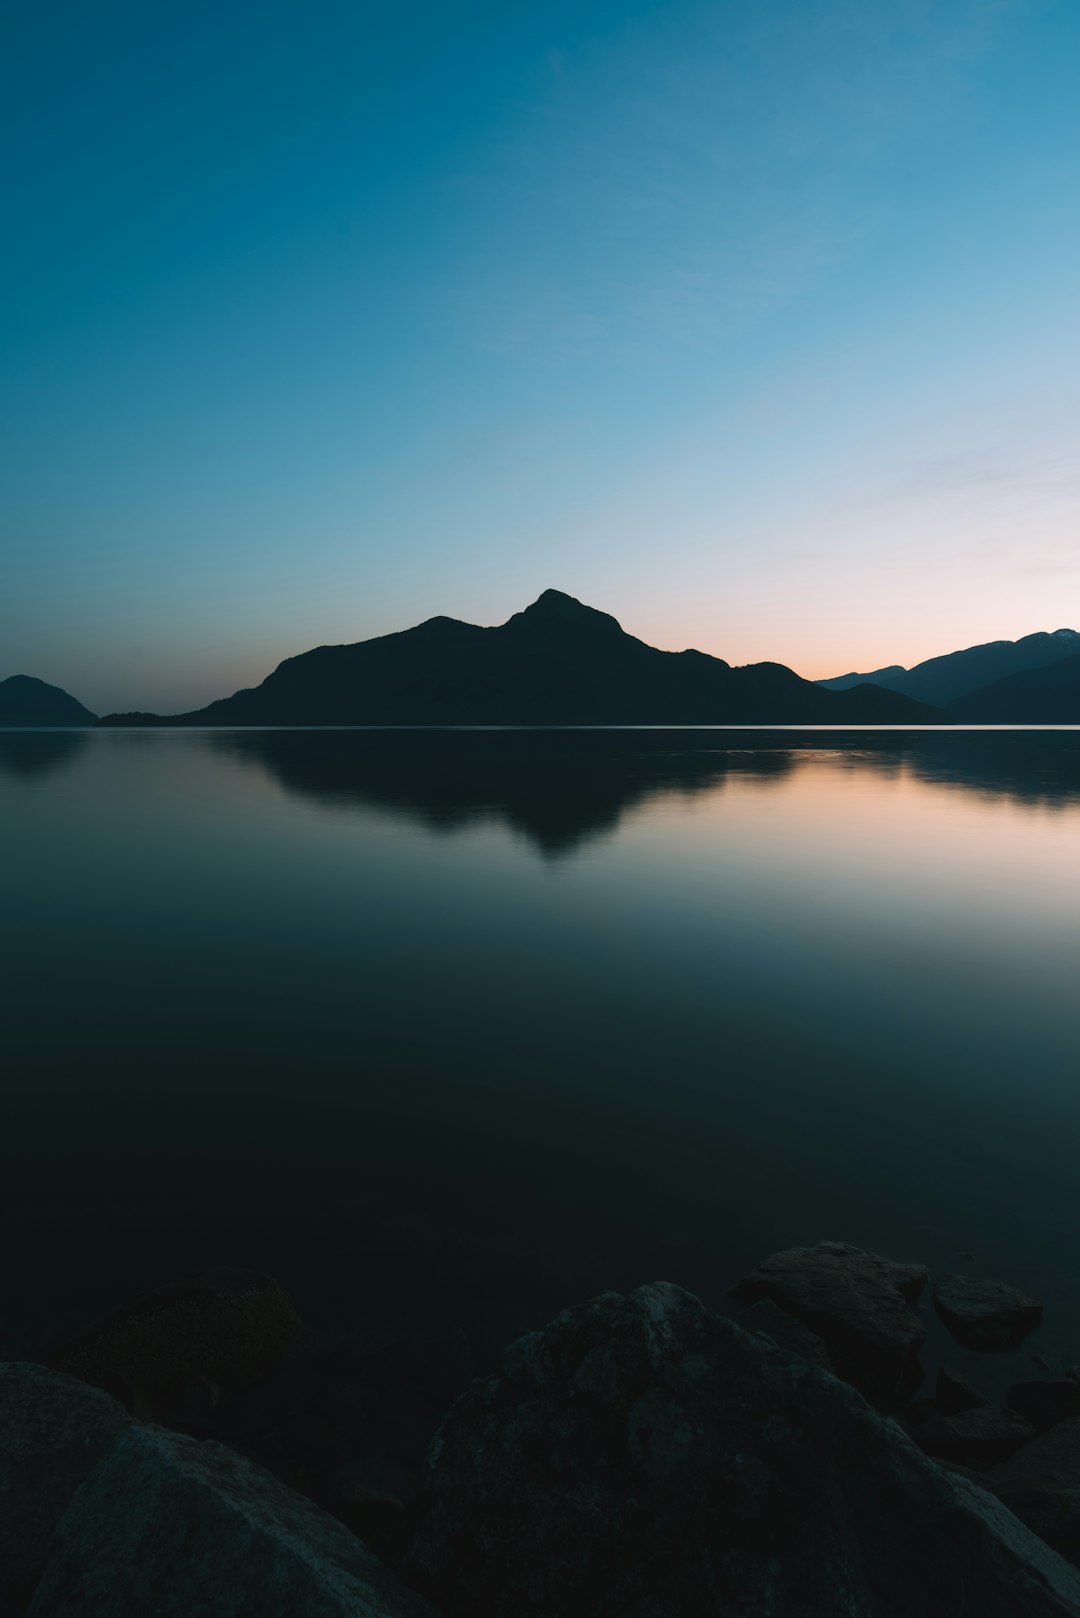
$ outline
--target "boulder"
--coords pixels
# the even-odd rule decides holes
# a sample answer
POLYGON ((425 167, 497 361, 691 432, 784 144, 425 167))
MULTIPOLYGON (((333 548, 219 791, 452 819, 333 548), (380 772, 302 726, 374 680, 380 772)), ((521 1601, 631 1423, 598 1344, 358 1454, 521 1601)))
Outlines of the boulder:
POLYGON ((985 1404, 952 1415, 942 1416, 919 1427, 916 1435, 918 1444, 925 1452, 938 1458, 973 1466, 989 1466, 1007 1459, 1035 1437, 1035 1429, 1017 1413, 985 1404))
POLYGON ((1035 1380, 1013 1384, 1006 1396, 1007 1404, 1041 1432, 1061 1422, 1080 1416, 1080 1384, 1070 1379, 1057 1380, 1035 1380))
POLYGON ((925 1339, 925 1327, 909 1305, 917 1300, 929 1277, 924 1266, 899 1264, 844 1243, 823 1242, 814 1247, 790 1249, 770 1257, 733 1289, 735 1296, 749 1303, 766 1297, 789 1313, 823 1340, 838 1373, 881 1409, 896 1409, 922 1378, 917 1357, 925 1339))
POLYGON ((108 1316, 52 1357, 56 1367, 110 1392, 141 1417, 177 1426, 202 1425, 216 1404, 222 1390, 240 1389, 269 1375, 285 1361, 300 1323, 287 1293, 274 1279, 257 1272, 219 1267, 190 1282, 173 1285, 137 1299, 108 1316))
POLYGON ((395 1578, 346 1527, 223 1445, 135 1424, 125 1432, 77 1490, 57 1530, 53 1553, 30 1608, 30 1618, 83 1618, 95 1612, 119 1618, 298 1618, 434 1618, 427 1603, 395 1578))
POLYGON ((99 1461, 130 1420, 125 1410, 107 1395, 76 1380, 34 1363, 0 1363, 0 1615, 24 1612, 47 1557, 53 1531, 77 1486, 99 1461))
POLYGON ((994 1480, 1016 1486, 1021 1484, 1057 1490, 1080 1490, 1080 1418, 1075 1418, 1054 1427, 1036 1438, 1005 1465, 996 1468, 994 1480))
POLYGON ((679 1288, 660 1282, 624 1296, 605 1294, 512 1346, 496 1375, 475 1382, 450 1410, 429 1452, 409 1564, 413 1579, 453 1618, 699 1618, 706 1613, 775 1618, 954 1618, 963 1611, 984 1618, 1046 1618, 1080 1614, 1080 1576, 1024 1528, 994 1497, 925 1457, 897 1426, 833 1376, 705 1308, 679 1288))
POLYGON ((948 1366, 941 1366, 938 1372, 936 1383, 936 1403, 942 1415, 953 1416, 978 1407, 991 1405, 991 1401, 971 1385, 958 1371, 948 1366))
POLYGON ((985 1482, 1029 1527, 1071 1561, 1080 1564, 1080 1418, 1072 1418, 1052 1427, 987 1476, 985 1482))
POLYGON ((965 1347, 978 1350, 1014 1349, 1042 1320, 1042 1305, 1019 1290, 999 1281, 952 1275, 936 1283, 933 1290, 934 1305, 940 1317, 958 1343, 965 1347))
POLYGON ((827 1370, 833 1370, 831 1359, 820 1338, 768 1298, 762 1298, 738 1315, 738 1324, 746 1330, 766 1335, 776 1344, 827 1370))

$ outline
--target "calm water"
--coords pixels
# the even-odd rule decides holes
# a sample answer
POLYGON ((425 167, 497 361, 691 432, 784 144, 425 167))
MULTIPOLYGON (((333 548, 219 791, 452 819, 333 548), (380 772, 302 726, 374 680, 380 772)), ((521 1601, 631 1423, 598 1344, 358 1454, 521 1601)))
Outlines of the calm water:
POLYGON ((596 1291, 666 1276, 712 1301, 760 1256, 786 1245, 837 1236, 945 1270, 975 1268, 1025 1285, 1048 1302, 1047 1324, 1032 1345, 1056 1363, 1080 1362, 1080 732, 683 732, 139 732, 0 735, 4 1036, 0 1153, 4 1286, 0 1349, 13 1353, 144 1286, 226 1261, 272 1270, 321 1328, 453 1332, 482 1369, 505 1340, 596 1291))

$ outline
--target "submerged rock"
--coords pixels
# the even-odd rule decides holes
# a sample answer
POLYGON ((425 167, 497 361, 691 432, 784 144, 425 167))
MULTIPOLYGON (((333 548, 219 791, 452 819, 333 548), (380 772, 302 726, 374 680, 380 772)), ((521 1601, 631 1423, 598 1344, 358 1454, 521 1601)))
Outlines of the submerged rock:
POLYGON ((952 1275, 936 1283, 933 1290, 934 1305, 940 1317, 958 1343, 969 1348, 982 1350, 1015 1348, 1042 1320, 1042 1305, 1019 1290, 999 1281, 952 1275))
POLYGON ((1080 1416, 1080 1385, 1071 1379, 1057 1380, 1035 1380, 1015 1384, 1008 1391, 1006 1398, 1009 1407, 1019 1413, 1039 1431, 1044 1431, 1061 1422, 1080 1416))
POLYGON ((127 1412, 105 1393, 39 1365, 19 1362, 0 1364, 0 1615, 24 1612, 47 1557, 51 1536, 74 1491, 129 1423, 127 1412))
POLYGON ((715 1315, 678 1287, 657 1283, 623 1297, 609 1293, 563 1315, 509 1349, 498 1374, 474 1383, 452 1408, 431 1447, 409 1566, 444 1611, 458 1618, 699 1618, 706 1613, 758 1618, 955 1618, 960 1611, 987 1618, 1061 1618, 1080 1614, 1080 1577, 986 1492, 938 1466, 856 1392, 822 1370, 715 1315))
POLYGON ((347 1528, 223 1445, 133 1424, 80 1486, 60 1524, 53 1553, 30 1610, 30 1618, 83 1618, 94 1612, 110 1618, 329 1618, 433 1618, 429 1605, 397 1580, 347 1528))
POLYGON ((899 1264, 844 1243, 822 1242, 814 1247, 790 1249, 768 1258, 733 1289, 735 1296, 748 1302, 769 1298, 823 1340, 838 1373, 881 1409, 895 1409, 919 1382, 918 1355, 925 1339, 925 1326, 911 1308, 928 1281, 928 1271, 921 1265, 899 1264))
POLYGON ((983 1406, 989 1406, 992 1402, 971 1385, 958 1371, 948 1366, 941 1366, 938 1372, 936 1383, 936 1403, 942 1415, 953 1416, 983 1406))
POLYGON ((219 1267, 191 1282, 174 1285, 135 1300, 103 1320, 54 1357, 58 1367, 115 1395, 138 1416, 184 1427, 213 1410, 222 1389, 236 1389, 267 1376, 283 1363, 301 1323, 285 1290, 270 1277, 257 1272, 219 1267))

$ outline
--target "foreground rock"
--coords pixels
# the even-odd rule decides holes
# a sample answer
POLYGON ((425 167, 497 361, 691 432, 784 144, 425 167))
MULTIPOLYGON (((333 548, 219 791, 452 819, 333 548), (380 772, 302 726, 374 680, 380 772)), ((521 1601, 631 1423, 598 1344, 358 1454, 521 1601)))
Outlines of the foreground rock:
POLYGON ((223 1390, 235 1389, 264 1378, 283 1364, 301 1323, 286 1292, 274 1279, 257 1272, 219 1267, 191 1282, 173 1285, 137 1299, 104 1319, 54 1357, 58 1368, 106 1390, 142 1418, 183 1426, 204 1407, 211 1410, 223 1390))
POLYGON ((938 1372, 936 1384, 936 1402, 941 1414, 945 1416, 954 1416, 979 1407, 991 1405, 991 1401, 975 1388, 954 1368, 942 1365, 938 1372))
POLYGON ((1080 1417, 1055 1426, 1023 1448, 1009 1461, 995 1468, 985 1481, 1022 1521, 1072 1562, 1080 1564, 1080 1417))
POLYGON ((1061 1422, 1080 1416, 1080 1384, 1070 1379, 1056 1380, 1035 1380, 1015 1384, 1007 1391, 1007 1404, 1040 1431, 1044 1431, 1061 1422))
POLYGON ((738 1316, 738 1324, 745 1330, 765 1335, 779 1347, 800 1355, 811 1363, 827 1370, 833 1370, 831 1359, 820 1338, 767 1298, 761 1298, 738 1316))
POLYGON ((895 1409, 919 1382, 918 1355, 925 1340, 925 1326, 911 1308, 925 1286, 929 1275, 924 1266, 899 1264, 844 1243, 823 1242, 812 1248, 794 1248, 771 1256, 735 1287, 734 1295, 747 1302, 767 1297, 822 1339, 840 1375, 881 1409, 895 1409))
POLYGON ((933 1290, 934 1305, 940 1317, 958 1343, 967 1348, 986 1351, 1014 1348, 1042 1321, 1042 1306, 1024 1293, 999 1281, 952 1275, 936 1283, 933 1290))
POLYGON ((51 1560, 33 1601, 30 1618, 82 1618, 98 1612, 112 1618, 326 1618, 433 1618, 429 1606, 394 1578, 347 1528, 224 1446, 133 1423, 77 1491, 59 1527, 51 1560))
POLYGON ((918 1428, 916 1441, 925 1452, 938 1458, 976 1467, 985 1467, 1006 1460, 1034 1438, 1036 1429, 1014 1411, 984 1404, 929 1421, 918 1428))
POLYGON ((697 1618, 708 1612, 742 1618, 912 1618, 1046 1618, 1080 1614, 1080 1577, 986 1492, 932 1462, 853 1390, 821 1370, 706 1311, 694 1297, 666 1283, 622 1297, 608 1293, 511 1347, 499 1374, 473 1384, 452 1409, 432 1445, 410 1566, 443 1609, 456 1618, 697 1618))
POLYGON ((0 1363, 0 1616, 24 1612, 46 1560, 53 1531, 76 1488, 106 1452, 130 1420, 122 1407, 102 1392, 35 1364, 0 1363))

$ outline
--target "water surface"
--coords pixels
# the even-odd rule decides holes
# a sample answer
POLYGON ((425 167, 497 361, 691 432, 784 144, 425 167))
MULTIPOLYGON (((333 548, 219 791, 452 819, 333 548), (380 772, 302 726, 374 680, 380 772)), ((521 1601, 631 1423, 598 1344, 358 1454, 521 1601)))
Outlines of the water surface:
POLYGON ((5 1249, 4 1352, 19 1352, 138 1288, 228 1261, 277 1273, 313 1324, 333 1331, 449 1331, 481 1370, 506 1340, 598 1290, 669 1277, 719 1305, 729 1282, 774 1248, 836 1236, 945 1270, 973 1268, 1023 1284, 1049 1304, 1037 1348, 1056 1363, 1080 1361, 1076 1160, 1080 1137, 1080 732, 756 732, 674 731, 0 733, 5 1060, 0 1102, 0 1223, 5 1249))

